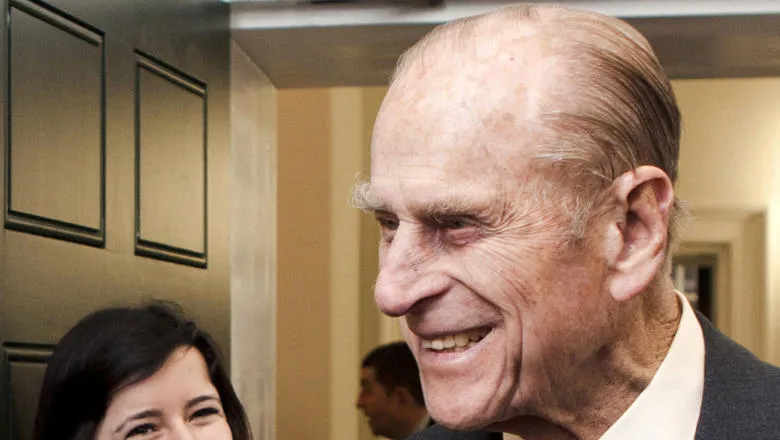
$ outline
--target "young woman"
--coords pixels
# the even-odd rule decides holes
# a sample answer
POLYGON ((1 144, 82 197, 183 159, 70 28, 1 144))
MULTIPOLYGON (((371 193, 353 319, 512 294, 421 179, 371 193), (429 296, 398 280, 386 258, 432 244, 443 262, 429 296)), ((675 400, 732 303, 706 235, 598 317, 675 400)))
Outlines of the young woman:
POLYGON ((169 303, 156 303, 145 307, 104 309, 87 316, 66 334, 57 346, 49 363, 41 393, 35 427, 35 440, 159 440, 168 439, 225 440, 251 440, 251 434, 244 411, 232 387, 216 346, 211 337, 183 315, 178 307, 169 303))

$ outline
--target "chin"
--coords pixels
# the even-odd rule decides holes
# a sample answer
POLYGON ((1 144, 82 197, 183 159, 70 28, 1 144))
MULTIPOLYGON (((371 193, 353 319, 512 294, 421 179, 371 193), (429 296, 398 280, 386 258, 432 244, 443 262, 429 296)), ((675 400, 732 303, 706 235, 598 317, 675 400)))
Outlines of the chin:
POLYGON ((460 398, 445 394, 440 396, 435 396, 427 400, 427 404, 431 418, 437 423, 454 430, 478 430, 496 422, 496 415, 483 404, 475 404, 476 399, 460 398))
POLYGON ((446 411, 445 413, 441 413, 431 410, 431 418, 436 421, 436 423, 444 426, 450 429, 461 431, 467 431, 480 430, 493 423, 489 419, 482 417, 474 417, 470 415, 452 414, 452 411, 446 411))
POLYGON ((474 345, 470 345, 467 349, 454 351, 423 349, 417 353, 426 405, 433 420, 442 425, 455 430, 477 430, 505 419, 514 396, 519 388, 519 355, 515 350, 507 351, 508 338, 506 329, 493 325, 488 333, 474 345))

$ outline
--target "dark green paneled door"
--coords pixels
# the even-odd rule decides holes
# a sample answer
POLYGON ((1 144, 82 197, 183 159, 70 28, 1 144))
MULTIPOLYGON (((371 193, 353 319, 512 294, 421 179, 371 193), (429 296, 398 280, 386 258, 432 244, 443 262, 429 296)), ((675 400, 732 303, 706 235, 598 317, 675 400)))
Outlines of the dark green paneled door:
POLYGON ((2 115, 0 129, 4 148, 0 163, 4 178, 0 184, 4 210, 3 226, 0 230, 0 439, 29 439, 41 380, 50 351, 64 332, 85 314, 99 307, 138 303, 151 297, 176 300, 213 332, 227 353, 229 346, 228 177, 229 107, 229 11, 227 5, 216 0, 51 0, 47 2, 24 0, 0 0, 5 19, 0 26, 2 115))

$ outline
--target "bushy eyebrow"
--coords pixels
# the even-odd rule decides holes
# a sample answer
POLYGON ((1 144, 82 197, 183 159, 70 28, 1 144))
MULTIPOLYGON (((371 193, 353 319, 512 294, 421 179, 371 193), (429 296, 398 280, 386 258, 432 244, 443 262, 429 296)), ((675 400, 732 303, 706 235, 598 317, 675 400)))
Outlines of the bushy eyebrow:
POLYGON ((388 211, 386 206, 376 201, 372 194, 370 180, 361 180, 356 182, 351 191, 351 205, 356 208, 363 210, 365 212, 388 211))
MULTIPOLYGON (((482 219, 488 217, 496 208, 497 201, 493 197, 483 198, 477 198, 469 194, 450 194, 423 204, 411 205, 407 207, 413 216, 422 220, 434 222, 441 219, 464 218, 482 219)), ((370 181, 360 181, 353 187, 352 196, 352 205, 366 212, 393 214, 394 210, 390 205, 382 201, 371 193, 370 181)))
POLYGON ((459 196, 452 196, 434 200, 427 204, 415 207, 412 207, 412 211, 416 217, 434 219, 438 217, 479 217, 488 213, 493 205, 493 201, 476 201, 467 197, 459 196))

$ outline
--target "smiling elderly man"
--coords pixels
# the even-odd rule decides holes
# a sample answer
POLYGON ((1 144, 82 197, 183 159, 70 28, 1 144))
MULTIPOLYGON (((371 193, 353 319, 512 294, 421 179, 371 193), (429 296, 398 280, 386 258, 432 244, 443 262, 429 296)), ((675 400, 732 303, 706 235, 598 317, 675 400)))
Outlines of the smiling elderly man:
MULTIPOLYGON (((674 193, 680 134, 680 117, 670 84, 646 39, 620 19, 560 7, 521 5, 439 26, 402 56, 377 119, 372 142, 371 179, 355 188, 355 204, 374 213, 381 227, 380 269, 375 292, 377 305, 387 315, 404 317, 407 340, 419 364, 427 406, 433 418, 454 430, 483 428, 517 434, 527 439, 780 439, 780 373, 719 333, 674 290, 669 274, 670 247, 683 214, 674 193)), ((444 438, 444 434, 423 434, 415 438, 444 438)))

